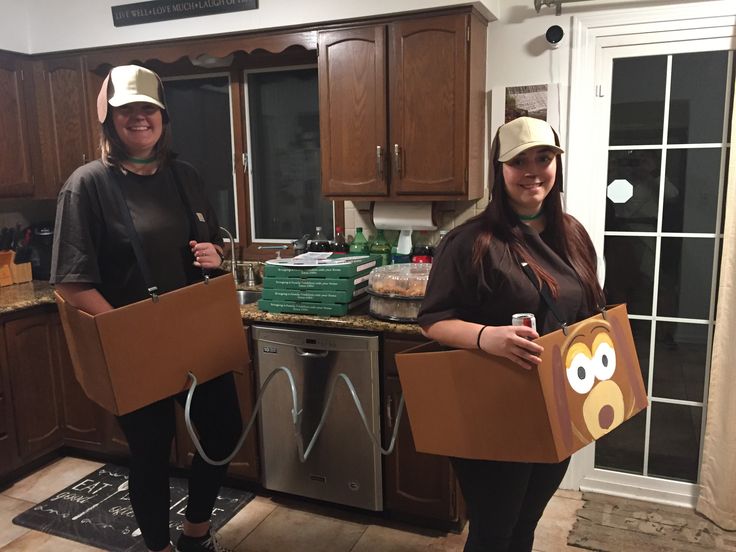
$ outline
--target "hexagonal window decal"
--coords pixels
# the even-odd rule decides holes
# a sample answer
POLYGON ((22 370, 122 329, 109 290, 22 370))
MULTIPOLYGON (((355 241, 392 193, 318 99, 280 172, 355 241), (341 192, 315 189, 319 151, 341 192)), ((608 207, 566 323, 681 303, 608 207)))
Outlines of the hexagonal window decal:
POLYGON ((614 203, 625 203, 633 197, 633 185, 624 179, 616 179, 609 184, 607 188, 607 197, 614 203))

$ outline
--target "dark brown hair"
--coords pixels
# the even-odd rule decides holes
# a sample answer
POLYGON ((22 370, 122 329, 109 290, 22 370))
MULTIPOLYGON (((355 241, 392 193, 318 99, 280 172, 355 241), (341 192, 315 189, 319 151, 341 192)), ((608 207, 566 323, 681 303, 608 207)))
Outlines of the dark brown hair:
MULTIPOLYGON (((498 133, 491 147, 490 184, 492 198, 485 210, 471 220, 479 220, 483 222, 483 228, 476 238, 473 247, 473 263, 479 270, 483 270, 483 260, 489 252, 492 239, 497 239, 504 243, 514 257, 528 263, 540 282, 548 286, 553 296, 557 297, 559 292, 558 285, 553 276, 543 269, 530 253, 525 244, 522 223, 510 204, 503 175, 503 163, 498 161, 498 133)), ((563 187, 563 176, 560 155, 557 155, 557 164, 555 181, 542 206, 546 220, 546 227, 552 239, 551 248, 573 267, 581 282, 590 307, 603 306, 603 293, 597 279, 597 259, 595 250, 583 226, 575 219, 562 211, 561 191, 563 187)), ((559 146, 559 138, 555 132, 555 141, 559 146)))
MULTIPOLYGON (((105 165, 120 168, 123 161, 127 158, 129 154, 126 149, 114 126, 112 113, 115 108, 108 108, 107 116, 104 122, 101 126, 100 141, 101 159, 105 165)), ((169 125, 162 113, 162 133, 153 150, 153 154, 157 159, 160 165, 163 166, 176 156, 170 149, 171 142, 169 125)))

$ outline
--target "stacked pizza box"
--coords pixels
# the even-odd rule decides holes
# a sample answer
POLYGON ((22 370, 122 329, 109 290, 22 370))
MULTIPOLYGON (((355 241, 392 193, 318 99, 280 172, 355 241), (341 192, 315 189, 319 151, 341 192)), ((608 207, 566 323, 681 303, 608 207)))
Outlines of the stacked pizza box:
POLYGON ((260 310, 270 312, 308 314, 330 316, 341 316, 366 303, 368 299, 367 290, 370 271, 377 266, 379 255, 350 256, 346 255, 308 254, 289 259, 277 259, 267 262, 265 268, 262 297, 257 304, 260 310))

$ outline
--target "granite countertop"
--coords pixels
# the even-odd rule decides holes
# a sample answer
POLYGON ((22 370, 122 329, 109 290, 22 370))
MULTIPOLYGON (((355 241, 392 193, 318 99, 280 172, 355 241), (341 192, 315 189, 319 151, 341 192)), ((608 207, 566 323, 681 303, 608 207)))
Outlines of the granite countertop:
MULTIPOLYGON (((299 314, 270 313, 258 310, 257 303, 253 303, 246 305, 241 305, 241 314, 244 322, 251 323, 262 322, 306 326, 394 333, 421 336, 420 328, 415 324, 397 323, 378 320, 369 315, 365 306, 345 316, 322 316, 299 314)), ((33 281, 26 283, 0 287, 0 315, 9 313, 46 304, 54 304, 53 287, 46 282, 38 281, 33 281)), ((242 286, 238 286, 242 289, 251 289, 242 286)))
POLYGON ((24 309, 42 305, 55 303, 53 292, 53 288, 48 282, 40 281, 33 281, 26 283, 0 287, 0 314, 5 314, 24 309))
POLYGON ((241 305, 241 314, 244 322, 253 323, 263 322, 316 327, 357 330, 363 330, 421 336, 421 331, 418 325, 413 324, 389 322, 376 319, 370 316, 367 311, 367 305, 356 310, 346 316, 323 316, 300 314, 270 313, 259 310, 256 302, 246 305, 241 305))

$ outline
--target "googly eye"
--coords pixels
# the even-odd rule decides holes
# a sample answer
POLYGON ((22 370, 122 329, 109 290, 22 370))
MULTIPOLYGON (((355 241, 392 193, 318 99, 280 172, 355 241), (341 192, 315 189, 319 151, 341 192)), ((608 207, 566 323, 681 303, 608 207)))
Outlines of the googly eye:
POLYGON ((613 375, 616 368, 616 356, 615 349, 607 342, 601 342, 595 349, 592 362, 595 373, 595 377, 599 380, 609 380, 613 375))
POLYGON ((595 372, 593 363, 591 358, 581 352, 574 356, 566 369, 566 373, 568 382, 574 391, 580 394, 585 394, 589 392, 593 386, 595 379, 595 372))

